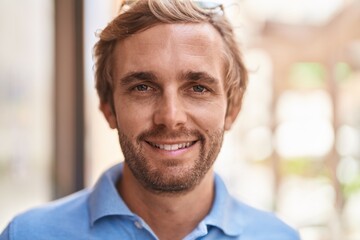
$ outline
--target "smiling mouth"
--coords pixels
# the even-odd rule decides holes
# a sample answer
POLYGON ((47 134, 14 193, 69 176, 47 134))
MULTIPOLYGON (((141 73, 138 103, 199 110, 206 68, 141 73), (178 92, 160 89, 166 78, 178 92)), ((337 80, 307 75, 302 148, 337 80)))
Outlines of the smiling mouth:
POLYGON ((158 144, 146 141, 147 143, 153 147, 163 150, 170 151, 174 151, 182 149, 188 148, 195 144, 197 141, 186 142, 177 144, 158 144))

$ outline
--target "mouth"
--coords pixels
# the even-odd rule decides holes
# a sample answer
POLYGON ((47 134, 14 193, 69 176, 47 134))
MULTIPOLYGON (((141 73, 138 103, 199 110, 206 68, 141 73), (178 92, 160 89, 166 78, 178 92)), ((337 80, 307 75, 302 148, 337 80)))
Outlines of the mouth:
POLYGON ((190 147, 196 143, 197 141, 184 142, 180 143, 172 144, 160 144, 147 141, 146 141, 149 145, 155 148, 156 148, 167 151, 174 151, 182 149, 185 149, 190 147))

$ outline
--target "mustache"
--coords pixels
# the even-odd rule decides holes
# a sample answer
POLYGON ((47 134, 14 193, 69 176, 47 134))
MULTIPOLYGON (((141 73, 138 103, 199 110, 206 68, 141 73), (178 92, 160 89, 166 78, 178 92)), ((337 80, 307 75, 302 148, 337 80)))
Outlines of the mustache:
POLYGON ((147 130, 143 132, 137 137, 137 141, 140 142, 150 138, 170 139, 183 138, 187 138, 194 137, 200 141, 204 141, 205 139, 204 135, 199 131, 197 130, 192 130, 185 127, 182 127, 176 130, 170 130, 163 126, 158 126, 151 129, 147 130))

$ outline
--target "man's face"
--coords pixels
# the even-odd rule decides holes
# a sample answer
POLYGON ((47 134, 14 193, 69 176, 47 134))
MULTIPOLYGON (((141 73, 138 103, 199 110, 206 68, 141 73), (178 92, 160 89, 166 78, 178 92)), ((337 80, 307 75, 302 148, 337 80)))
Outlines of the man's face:
POLYGON ((113 77, 114 85, 114 102, 115 114, 111 113, 109 104, 101 107, 111 127, 118 129, 120 143, 125 157, 125 161, 135 178, 147 189, 156 192, 182 192, 190 190, 198 184, 212 166, 221 147, 224 130, 229 128, 234 119, 226 115, 227 100, 224 84, 223 42, 217 31, 210 24, 161 24, 140 33, 133 35, 118 43, 115 49, 113 77))

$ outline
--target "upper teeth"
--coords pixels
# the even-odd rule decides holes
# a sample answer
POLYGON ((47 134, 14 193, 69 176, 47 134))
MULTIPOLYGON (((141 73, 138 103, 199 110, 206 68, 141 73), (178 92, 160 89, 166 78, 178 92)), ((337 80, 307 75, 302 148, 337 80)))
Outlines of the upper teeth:
POLYGON ((159 144, 151 143, 151 145, 152 145, 163 150, 172 151, 188 147, 191 145, 191 142, 186 142, 188 143, 172 144, 159 144))

